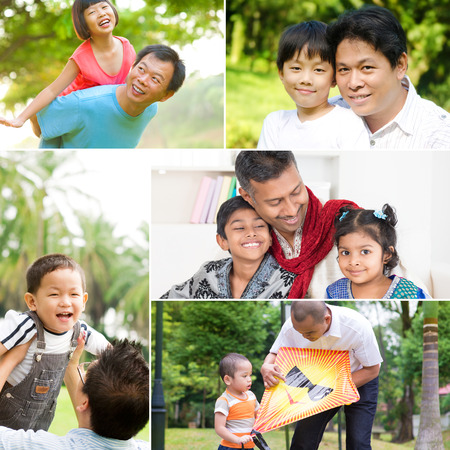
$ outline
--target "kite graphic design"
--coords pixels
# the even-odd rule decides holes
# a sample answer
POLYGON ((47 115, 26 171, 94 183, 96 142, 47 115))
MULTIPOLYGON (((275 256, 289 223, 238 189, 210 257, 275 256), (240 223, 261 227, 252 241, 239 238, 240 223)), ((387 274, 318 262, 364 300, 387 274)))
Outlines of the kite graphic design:
POLYGON ((279 351, 275 362, 280 368, 286 379, 275 386, 265 390, 254 426, 254 434, 263 433, 333 408, 358 401, 359 394, 351 378, 350 364, 348 351, 292 348, 282 347, 279 351))

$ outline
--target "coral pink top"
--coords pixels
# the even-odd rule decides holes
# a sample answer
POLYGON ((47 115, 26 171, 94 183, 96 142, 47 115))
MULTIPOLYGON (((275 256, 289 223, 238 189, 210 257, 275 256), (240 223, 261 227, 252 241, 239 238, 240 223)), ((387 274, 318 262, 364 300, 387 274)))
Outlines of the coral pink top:
POLYGON ((126 38, 115 36, 113 37, 122 41, 123 49, 123 58, 122 65, 118 73, 112 76, 105 73, 98 63, 92 49, 90 39, 87 40, 78 47, 70 58, 78 65, 80 72, 75 79, 59 96, 64 96, 74 91, 88 88, 100 85, 123 84, 136 57, 136 53, 132 45, 126 38))

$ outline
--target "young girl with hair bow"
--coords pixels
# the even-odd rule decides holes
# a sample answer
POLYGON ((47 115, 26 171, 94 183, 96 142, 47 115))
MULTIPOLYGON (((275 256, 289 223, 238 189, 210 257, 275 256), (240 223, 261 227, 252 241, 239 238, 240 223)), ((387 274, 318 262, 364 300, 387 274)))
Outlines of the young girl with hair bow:
POLYGON ((338 260, 339 266, 345 278, 340 279, 327 287, 326 298, 343 299, 363 298, 368 299, 419 299, 430 298, 423 290, 407 279, 390 273, 396 267, 399 259, 396 249, 397 240, 395 227, 397 220, 394 209, 386 203, 381 210, 352 209, 346 206, 340 209, 335 220, 335 241, 338 251, 338 260))

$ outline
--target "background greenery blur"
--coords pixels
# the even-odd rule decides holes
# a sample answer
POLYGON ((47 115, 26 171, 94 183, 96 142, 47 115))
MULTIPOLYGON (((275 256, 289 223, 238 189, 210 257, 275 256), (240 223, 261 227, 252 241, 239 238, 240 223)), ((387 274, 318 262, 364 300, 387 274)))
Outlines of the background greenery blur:
MULTIPOLYGON (((292 101, 286 93, 279 79, 275 62, 279 37, 286 27, 306 20, 318 20, 328 23, 337 19, 340 14, 347 10, 373 4, 387 8, 398 18, 406 32, 408 45, 408 73, 420 96, 429 99, 450 112, 450 0, 444 0, 376 0, 372 1, 350 0, 295 1, 289 0, 228 0, 227 4, 226 19, 226 41, 227 63, 226 89, 227 95, 226 144, 228 148, 256 148, 264 117, 272 111, 283 109, 294 109, 292 101)), ((335 96, 338 92, 337 87, 331 94, 335 96)))
MULTIPOLYGON (((9 84, 9 89, 0 104, 0 115, 12 111, 15 115, 23 109, 27 101, 35 96, 58 76, 72 53, 81 43, 74 33, 71 17, 72 0, 1 0, 0 5, 0 84, 9 84)), ((198 71, 191 73, 181 90, 168 102, 160 104, 160 112, 144 134, 140 146, 148 148, 174 147, 181 148, 203 147, 212 148, 224 148, 223 125, 224 121, 223 76, 224 67, 219 67, 210 75, 205 76, 198 71)), ((223 38, 221 27, 223 20, 223 0, 197 0, 193 2, 185 0, 143 1, 112 0, 118 9, 119 23, 114 33, 128 38, 138 52, 145 45, 157 43, 183 48, 200 46, 205 39, 223 38)), ((224 45, 217 45, 217 49, 204 51, 202 58, 206 65, 213 63, 212 53, 224 52, 224 45)), ((18 144, 18 148, 37 147, 37 140, 33 137, 18 144)), ((184 60, 189 73, 190 60, 184 60)), ((16 130, 20 142, 20 130, 16 130)))
MULTIPOLYGON (((83 185, 70 187, 63 181, 77 174, 75 170, 63 170, 69 160, 72 168, 77 166, 75 152, 29 152, 13 151, 0 153, 0 319, 10 308, 20 312, 27 309, 23 298, 26 288, 25 274, 28 267, 35 259, 45 254, 57 252, 69 255, 79 263, 85 272, 89 299, 86 305, 86 322, 109 339, 126 337, 139 340, 145 347, 144 352, 148 360, 149 318, 149 234, 148 223, 143 222, 138 232, 130 236, 116 234, 117 224, 106 218, 102 206, 98 206, 95 214, 88 212, 92 203, 96 205, 95 197, 83 185)), ((131 198, 138 203, 142 201, 143 193, 124 192, 126 202, 131 198)))

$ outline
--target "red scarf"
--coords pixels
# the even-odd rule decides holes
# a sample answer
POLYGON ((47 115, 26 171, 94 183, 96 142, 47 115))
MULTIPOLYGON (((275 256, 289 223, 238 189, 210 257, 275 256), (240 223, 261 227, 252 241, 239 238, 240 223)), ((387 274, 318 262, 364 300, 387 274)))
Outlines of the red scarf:
POLYGON ((277 238, 276 234, 272 231, 273 242, 271 248, 271 252, 274 256, 282 268, 298 275, 293 284, 288 297, 295 299, 304 298, 313 275, 315 265, 325 258, 333 246, 334 226, 334 220, 338 211, 342 206, 351 205, 358 208, 356 204, 347 200, 330 200, 323 206, 317 198, 307 186, 306 188, 309 195, 309 201, 303 227, 300 256, 292 259, 286 259, 277 238))

